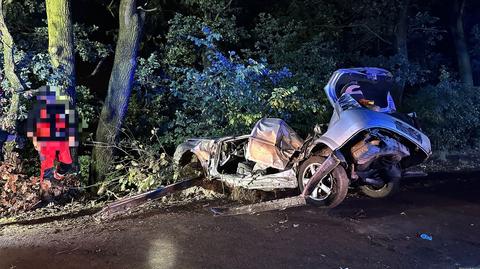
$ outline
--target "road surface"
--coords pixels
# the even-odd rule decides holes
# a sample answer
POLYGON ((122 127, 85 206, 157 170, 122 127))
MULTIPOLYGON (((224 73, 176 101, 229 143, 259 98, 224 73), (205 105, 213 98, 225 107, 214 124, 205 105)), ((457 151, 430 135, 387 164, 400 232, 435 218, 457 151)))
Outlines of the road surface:
POLYGON ((402 190, 393 200, 374 200, 353 193, 340 207, 330 210, 308 207, 251 215, 227 217, 213 217, 208 208, 213 205, 227 203, 220 200, 203 202, 177 207, 155 209, 109 221, 97 221, 90 216, 51 222, 28 225, 12 225, 0 227, 0 268, 226 268, 446 268, 480 268, 480 173, 457 175, 436 175, 424 180, 406 181, 402 190), (432 240, 421 239, 420 234, 431 236, 432 240))

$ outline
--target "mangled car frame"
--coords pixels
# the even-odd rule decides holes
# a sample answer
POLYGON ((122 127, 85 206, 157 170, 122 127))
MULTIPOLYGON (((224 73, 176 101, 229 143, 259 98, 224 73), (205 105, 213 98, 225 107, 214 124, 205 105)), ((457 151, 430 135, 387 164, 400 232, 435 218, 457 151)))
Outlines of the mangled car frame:
POLYGON ((322 133, 317 126, 313 135, 304 140, 281 119, 265 118, 257 122, 249 135, 209 139, 189 139, 177 147, 174 157, 176 165, 180 169, 195 161, 203 174, 209 179, 223 181, 227 186, 269 191, 280 189, 298 189, 305 201, 316 205, 335 207, 344 200, 349 187, 360 188, 363 193, 371 197, 379 198, 389 196, 397 191, 405 168, 421 163, 431 155, 431 147, 429 139, 419 128, 415 113, 403 114, 396 111, 396 103, 394 90, 394 79, 391 73, 383 69, 366 67, 336 70, 324 89, 328 99, 333 108, 333 114, 326 132, 322 133))

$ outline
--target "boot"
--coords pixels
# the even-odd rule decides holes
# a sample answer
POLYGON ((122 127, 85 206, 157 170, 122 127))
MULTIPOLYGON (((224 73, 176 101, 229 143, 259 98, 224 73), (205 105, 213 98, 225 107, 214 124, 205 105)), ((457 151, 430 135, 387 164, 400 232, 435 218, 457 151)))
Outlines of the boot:
POLYGON ((57 164, 57 168, 54 172, 54 178, 58 180, 60 180, 64 179, 67 174, 71 171, 72 165, 73 164, 68 164, 62 163, 60 162, 58 166, 57 164))
POLYGON ((44 171, 43 183, 42 181, 41 185, 41 191, 42 189, 41 195, 47 199, 51 199, 60 196, 63 192, 65 188, 62 183, 55 177, 55 169, 51 168, 44 171))

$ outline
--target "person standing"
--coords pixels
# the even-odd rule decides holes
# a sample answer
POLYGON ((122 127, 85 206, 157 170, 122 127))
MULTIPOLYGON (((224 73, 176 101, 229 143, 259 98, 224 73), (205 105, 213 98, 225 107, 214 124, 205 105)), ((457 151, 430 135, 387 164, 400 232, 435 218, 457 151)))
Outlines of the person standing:
POLYGON ((58 183, 71 171, 73 162, 70 152, 70 147, 78 147, 78 138, 77 129, 78 117, 76 112, 72 107, 66 94, 62 92, 61 88, 57 86, 44 86, 39 89, 36 97, 36 101, 32 109, 29 114, 27 122, 27 136, 31 138, 34 145, 39 153, 41 162, 40 173, 40 181, 42 188, 47 189, 54 183, 58 183), (58 166, 54 166, 58 155, 58 166), (45 184, 44 180, 48 180, 50 184, 45 184))

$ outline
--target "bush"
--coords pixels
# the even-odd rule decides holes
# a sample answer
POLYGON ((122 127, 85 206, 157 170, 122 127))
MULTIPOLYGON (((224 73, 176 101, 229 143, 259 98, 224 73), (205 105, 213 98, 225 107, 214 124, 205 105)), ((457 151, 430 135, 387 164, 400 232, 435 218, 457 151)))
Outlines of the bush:
POLYGON ((87 155, 83 155, 78 157, 79 164, 80 166, 80 170, 79 174, 80 178, 80 182, 84 185, 88 185, 90 173, 91 157, 92 156, 87 155))
POLYGON ((147 190, 171 183, 174 179, 172 161, 169 155, 166 154, 164 150, 153 130, 152 135, 149 140, 139 140, 124 131, 125 138, 118 144, 114 146, 121 154, 115 161, 111 171, 107 176, 106 180, 102 183, 97 194, 107 193, 107 195, 133 191, 143 192, 147 190))
POLYGON ((436 85, 429 85, 422 89, 413 97, 407 101, 409 107, 417 112, 421 121, 424 130, 430 138, 434 149, 445 151, 450 150, 465 150, 474 148, 480 146, 480 97, 478 94, 478 89, 465 87, 459 82, 450 78, 450 75, 446 70, 441 70, 440 82, 436 85))
POLYGON ((308 99, 303 95, 302 88, 288 83, 288 78, 292 77, 292 73, 286 68, 275 70, 271 69, 265 60, 243 59, 231 50, 227 56, 217 48, 215 43, 221 39, 221 35, 212 31, 207 27, 203 28, 204 37, 199 38, 191 36, 188 38, 199 48, 206 49, 207 66, 200 70, 191 67, 177 68, 177 71, 183 74, 183 78, 171 82, 171 93, 180 100, 172 124, 164 139, 167 142, 176 144, 182 141, 185 137, 235 135, 248 133, 255 122, 263 117, 280 117, 290 122, 294 114, 301 111, 310 115, 314 115, 319 106, 314 99, 308 99))
POLYGON ((143 130, 158 129, 162 131, 166 130, 168 123, 174 115, 176 98, 172 97, 167 87, 169 81, 162 71, 160 60, 157 53, 152 53, 148 58, 138 58, 138 66, 135 75, 135 81, 128 107, 128 111, 124 127, 139 137, 148 138, 149 133, 143 130))

